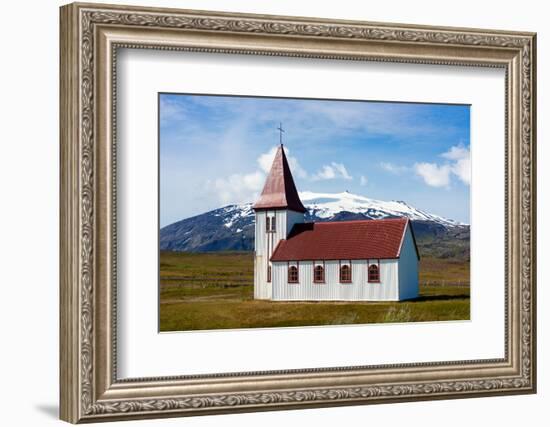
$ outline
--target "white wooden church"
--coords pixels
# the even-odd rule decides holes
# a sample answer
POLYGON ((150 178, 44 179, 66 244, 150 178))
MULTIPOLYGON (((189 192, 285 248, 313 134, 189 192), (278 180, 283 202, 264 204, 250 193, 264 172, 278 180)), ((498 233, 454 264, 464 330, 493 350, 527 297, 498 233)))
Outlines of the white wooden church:
POLYGON ((254 205, 255 216, 254 298, 284 301, 324 300, 345 301, 397 301, 418 297, 418 267, 419 255, 410 221, 406 218, 323 222, 303 222, 306 210, 299 197, 282 144, 278 149, 260 197, 254 205))

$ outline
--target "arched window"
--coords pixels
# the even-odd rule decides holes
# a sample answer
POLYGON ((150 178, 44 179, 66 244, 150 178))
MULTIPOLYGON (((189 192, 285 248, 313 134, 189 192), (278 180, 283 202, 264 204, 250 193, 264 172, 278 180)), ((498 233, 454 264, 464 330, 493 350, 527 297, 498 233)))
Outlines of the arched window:
POLYGON ((298 270, 297 266, 289 266, 288 271, 288 283, 298 283, 298 270))
POLYGON ((325 276, 324 267, 320 265, 318 265, 314 267, 314 283, 324 283, 325 281, 325 276))
POLYGON ((340 282, 343 283, 351 283, 352 278, 351 277, 351 269, 350 265, 345 264, 347 265, 341 265, 340 268, 340 282))
POLYGON ((379 283, 380 281, 380 276, 379 269, 378 265, 374 264, 371 264, 368 269, 368 282, 371 283, 379 283))

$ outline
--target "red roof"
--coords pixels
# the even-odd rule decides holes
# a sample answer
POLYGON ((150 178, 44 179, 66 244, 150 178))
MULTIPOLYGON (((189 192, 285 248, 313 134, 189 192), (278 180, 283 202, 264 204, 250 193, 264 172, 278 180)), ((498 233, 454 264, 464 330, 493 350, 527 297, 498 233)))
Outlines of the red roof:
POLYGON ((320 222, 296 224, 286 240, 281 240, 272 255, 271 261, 329 260, 376 259, 392 259, 399 258, 402 243, 409 220, 405 218, 390 219, 320 222))
POLYGON ((269 175, 266 180, 263 190, 259 199, 252 207, 256 210, 279 209, 287 209, 299 212, 307 212, 301 201, 297 192, 282 143, 277 150, 269 175))

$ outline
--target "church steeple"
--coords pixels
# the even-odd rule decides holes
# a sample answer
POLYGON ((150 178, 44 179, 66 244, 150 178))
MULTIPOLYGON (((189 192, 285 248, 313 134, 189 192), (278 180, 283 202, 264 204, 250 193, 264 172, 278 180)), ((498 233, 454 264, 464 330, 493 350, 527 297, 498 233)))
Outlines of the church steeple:
MULTIPOLYGON (((306 210, 299 197, 282 144, 282 142, 277 150, 272 166, 260 197, 253 207, 256 210, 281 209, 286 209, 305 214, 306 210)), ((282 126, 280 129, 282 135, 282 126)))
POLYGON ((270 171, 268 175, 261 195, 254 205, 255 215, 255 256, 254 295, 256 299, 271 299, 273 295, 272 266, 270 259, 275 249, 282 239, 287 239, 295 224, 303 223, 306 210, 299 197, 289 166, 282 142, 283 129, 281 123, 278 129, 280 133, 280 144, 276 152, 270 171))

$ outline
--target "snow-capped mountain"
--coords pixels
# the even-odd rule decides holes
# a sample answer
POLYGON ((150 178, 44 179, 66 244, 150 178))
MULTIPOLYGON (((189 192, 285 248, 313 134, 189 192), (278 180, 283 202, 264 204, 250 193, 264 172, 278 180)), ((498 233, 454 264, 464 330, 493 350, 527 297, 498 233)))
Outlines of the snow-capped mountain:
POLYGON ((361 214, 366 218, 373 219, 379 219, 391 217, 407 217, 412 220, 419 221, 430 221, 447 227, 464 226, 465 224, 449 219, 425 212, 411 206, 403 201, 381 201, 354 194, 348 192, 338 193, 316 193, 307 191, 300 194, 300 198, 307 208, 311 216, 327 220, 331 220, 341 212, 345 212, 361 214))
MULTIPOLYGON (((346 192, 340 193, 316 193, 307 191, 300 193, 300 198, 308 210, 305 221, 332 221, 362 219, 377 219, 397 217, 407 217, 411 219, 417 240, 423 241, 428 237, 432 241, 436 235, 438 241, 446 240, 450 236, 469 242, 469 226, 465 224, 420 210, 402 201, 381 201, 346 192)), ((236 205, 230 205, 173 223, 160 229, 160 250, 190 251, 254 250, 254 212, 250 203, 236 205)))

